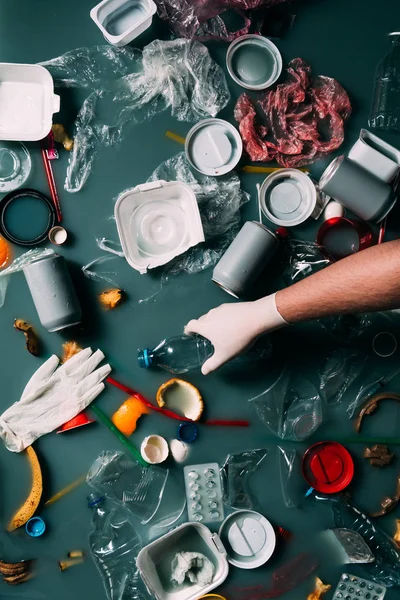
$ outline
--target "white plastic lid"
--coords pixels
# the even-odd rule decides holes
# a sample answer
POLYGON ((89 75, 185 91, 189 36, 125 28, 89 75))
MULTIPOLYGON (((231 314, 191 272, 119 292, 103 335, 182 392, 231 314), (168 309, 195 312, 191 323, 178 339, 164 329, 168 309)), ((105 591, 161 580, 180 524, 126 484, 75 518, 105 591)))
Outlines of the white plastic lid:
POLYGON ((243 148, 242 141, 239 133, 235 127, 228 122, 221 119, 210 118, 201 121, 194 126, 188 133, 186 137, 185 148, 186 155, 188 160, 193 167, 200 172, 207 175, 217 176, 225 174, 234 169, 241 157, 243 148))
POLYGON ((300 224, 310 217, 315 208, 317 200, 317 190, 311 179, 304 173, 298 170, 288 168, 277 171, 266 178, 260 188, 260 201, 262 210, 265 216, 272 222, 281 226, 295 226, 300 224))
POLYGON ((258 567, 267 562, 272 555, 276 545, 276 534, 270 522, 262 514, 249 510, 239 510, 228 516, 222 524, 219 531, 219 535, 227 553, 227 561, 233 565, 243 569, 250 569, 258 567))
POLYGON ((139 272, 144 273, 149 269, 163 265, 193 246, 205 240, 197 202, 195 195, 189 186, 180 182, 155 181, 137 186, 122 193, 117 200, 115 207, 115 215, 117 227, 124 254, 128 263, 139 272))

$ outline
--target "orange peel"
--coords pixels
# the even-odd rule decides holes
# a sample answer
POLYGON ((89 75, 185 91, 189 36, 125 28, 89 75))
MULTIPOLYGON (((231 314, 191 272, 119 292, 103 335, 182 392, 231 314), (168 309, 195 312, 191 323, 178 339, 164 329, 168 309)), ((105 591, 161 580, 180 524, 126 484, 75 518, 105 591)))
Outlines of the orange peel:
POLYGON ((203 413, 204 405, 200 391, 192 384, 180 378, 173 378, 161 385, 158 390, 156 396, 157 403, 161 408, 165 407, 181 415, 194 421, 198 421, 203 413))
POLYGON ((148 414, 150 410, 145 404, 135 397, 130 397, 125 401, 113 415, 111 420, 116 427, 126 436, 130 436, 136 429, 138 419, 144 414, 148 414))
POLYGON ((319 577, 316 577, 315 582, 315 586, 314 591, 307 596, 307 600, 321 600, 322 597, 331 589, 331 585, 325 585, 319 577))

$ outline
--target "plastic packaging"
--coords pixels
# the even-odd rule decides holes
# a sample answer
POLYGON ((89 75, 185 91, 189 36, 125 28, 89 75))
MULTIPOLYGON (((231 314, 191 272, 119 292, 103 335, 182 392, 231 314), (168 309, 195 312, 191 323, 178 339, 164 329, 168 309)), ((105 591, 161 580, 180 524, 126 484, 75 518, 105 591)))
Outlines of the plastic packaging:
POLYGON ((349 417, 352 418, 361 406, 374 395, 380 392, 385 385, 386 385, 400 373, 400 369, 398 368, 388 373, 386 376, 377 376, 376 374, 372 374, 372 381, 366 383, 364 382, 359 389, 353 401, 349 403, 349 405, 346 411, 349 417))
POLYGON ((280 476, 282 498, 286 508, 297 508, 304 497, 306 489, 306 486, 304 480, 301 475, 301 460, 299 455, 294 448, 288 449, 278 446, 278 465, 280 476))
POLYGON ((217 523, 222 521, 224 517, 223 498, 222 483, 220 475, 220 469, 218 463, 203 463, 184 467, 183 471, 184 475, 186 495, 188 511, 188 520, 197 522, 208 523, 217 523))
POLYGON ((375 584, 372 582, 351 574, 343 573, 333 595, 333 600, 340 600, 344 598, 347 600, 358 600, 361 598, 377 600, 383 600, 387 590, 385 586, 375 584))
POLYGON ((156 6, 152 0, 136 0, 134 3, 129 0, 104 0, 90 10, 90 16, 99 28, 106 40, 110 43, 118 47, 125 46, 151 26, 153 16, 157 9, 156 6))
POLYGON ((268 449, 256 449, 232 454, 228 454, 221 469, 221 474, 224 486, 224 502, 233 508, 238 509, 254 509, 254 501, 250 490, 248 481, 251 474, 255 472, 268 454, 268 449))
POLYGON ((101 496, 97 494, 91 494, 88 498, 88 506, 93 510, 92 519, 92 527, 89 537, 90 550, 97 568, 101 575, 108 600, 140 600, 148 598, 136 566, 136 558, 142 546, 140 538, 130 522, 129 512, 120 507, 114 507, 101 496))
POLYGON ((87 483, 100 494, 128 509, 145 524, 149 522, 159 508, 168 476, 168 470, 150 466, 144 467, 121 452, 104 451, 93 463, 87 475, 87 483))
POLYGON ((345 528, 335 528, 326 532, 336 544, 339 544, 341 551, 343 564, 362 564, 374 562, 375 558, 370 549, 359 533, 353 530, 345 528))
POLYGON ((375 557, 375 562, 370 564, 365 564, 364 569, 368 571, 371 578, 376 582, 389 587, 400 585, 400 573, 398 567, 400 556, 400 549, 393 540, 368 517, 356 507, 354 503, 347 498, 340 497, 336 495, 328 496, 318 494, 314 496, 317 501, 330 501, 332 505, 333 516, 336 527, 343 527, 357 531, 368 545, 375 557))
POLYGON ((323 364, 320 370, 320 393, 327 405, 331 405, 340 403, 344 395, 354 381, 360 375, 368 356, 358 354, 346 349, 339 349, 331 352, 323 364))
POLYGON ((302 378, 296 379, 291 376, 289 369, 285 367, 276 381, 263 392, 257 396, 249 399, 255 409, 258 416, 271 431, 281 439, 297 441, 305 440, 316 431, 322 422, 322 403, 321 398, 314 386, 308 381, 302 378))
POLYGON ((160 18, 167 21, 174 34, 178 37, 195 38, 202 41, 215 40, 227 42, 249 33, 251 24, 251 14, 242 12, 254 9, 262 9, 263 13, 269 8, 281 3, 286 0, 205 0, 198 2, 191 0, 155 0, 158 7, 158 14, 160 18), (232 32, 220 14, 226 11, 234 11, 243 21, 241 28, 232 32))
POLYGON ((400 131, 400 32, 393 32, 389 34, 392 44, 392 49, 378 65, 376 70, 372 105, 369 120, 369 126, 375 129, 396 132, 400 131))
POLYGON ((37 260, 56 255, 52 249, 41 249, 37 248, 28 251, 15 259, 8 267, 0 272, 0 309, 4 304, 10 275, 19 271, 21 271, 28 265, 37 260))
POLYGON ((173 117, 181 121, 193 121, 210 116, 215 116, 228 102, 230 97, 223 71, 211 58, 208 49, 200 43, 189 40, 178 39, 171 41, 154 40, 141 51, 128 48, 118 50, 108 47, 80 48, 43 63, 54 76, 56 86, 82 85, 92 90, 80 109, 75 123, 74 142, 66 177, 65 189, 70 192, 78 192, 87 180, 97 153, 101 147, 113 146, 127 134, 130 125, 142 122, 169 108, 173 117))

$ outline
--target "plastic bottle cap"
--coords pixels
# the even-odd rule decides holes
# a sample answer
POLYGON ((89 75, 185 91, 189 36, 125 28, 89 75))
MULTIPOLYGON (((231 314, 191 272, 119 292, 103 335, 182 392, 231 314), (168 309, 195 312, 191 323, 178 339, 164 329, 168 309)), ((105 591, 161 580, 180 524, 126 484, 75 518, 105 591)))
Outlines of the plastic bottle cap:
POLYGON ((144 349, 139 349, 138 352, 138 363, 141 368, 148 368, 151 366, 152 362, 151 352, 150 349, 146 348, 144 349))
POLYGON ((354 464, 351 456, 347 450, 339 443, 326 441, 315 444, 306 451, 303 457, 303 474, 307 482, 316 490, 321 493, 336 493, 342 490, 348 486, 352 480, 354 473, 354 464))
POLYGON ((35 516, 28 520, 25 525, 25 529, 28 534, 32 537, 38 537, 42 535, 46 529, 46 525, 43 519, 39 516, 35 516))
POLYGON ((179 440, 186 443, 190 443, 194 442, 198 435, 198 428, 194 423, 190 422, 182 422, 178 427, 178 432, 177 436, 179 440))

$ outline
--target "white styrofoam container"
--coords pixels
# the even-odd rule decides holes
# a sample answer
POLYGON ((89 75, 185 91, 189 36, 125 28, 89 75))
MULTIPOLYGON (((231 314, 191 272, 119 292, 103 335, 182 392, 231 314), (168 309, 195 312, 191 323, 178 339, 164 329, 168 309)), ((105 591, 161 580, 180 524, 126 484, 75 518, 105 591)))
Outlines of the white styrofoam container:
POLYGON ((108 42, 118 47, 125 46, 151 26, 153 16, 157 10, 156 4, 151 0, 103 0, 90 11, 90 16, 99 28, 108 42))
POLYGON ((36 141, 45 138, 51 129, 53 113, 59 112, 60 107, 60 97, 54 93, 53 79, 48 70, 41 66, 32 64, 0 63, 0 140, 21 141, 36 141))

